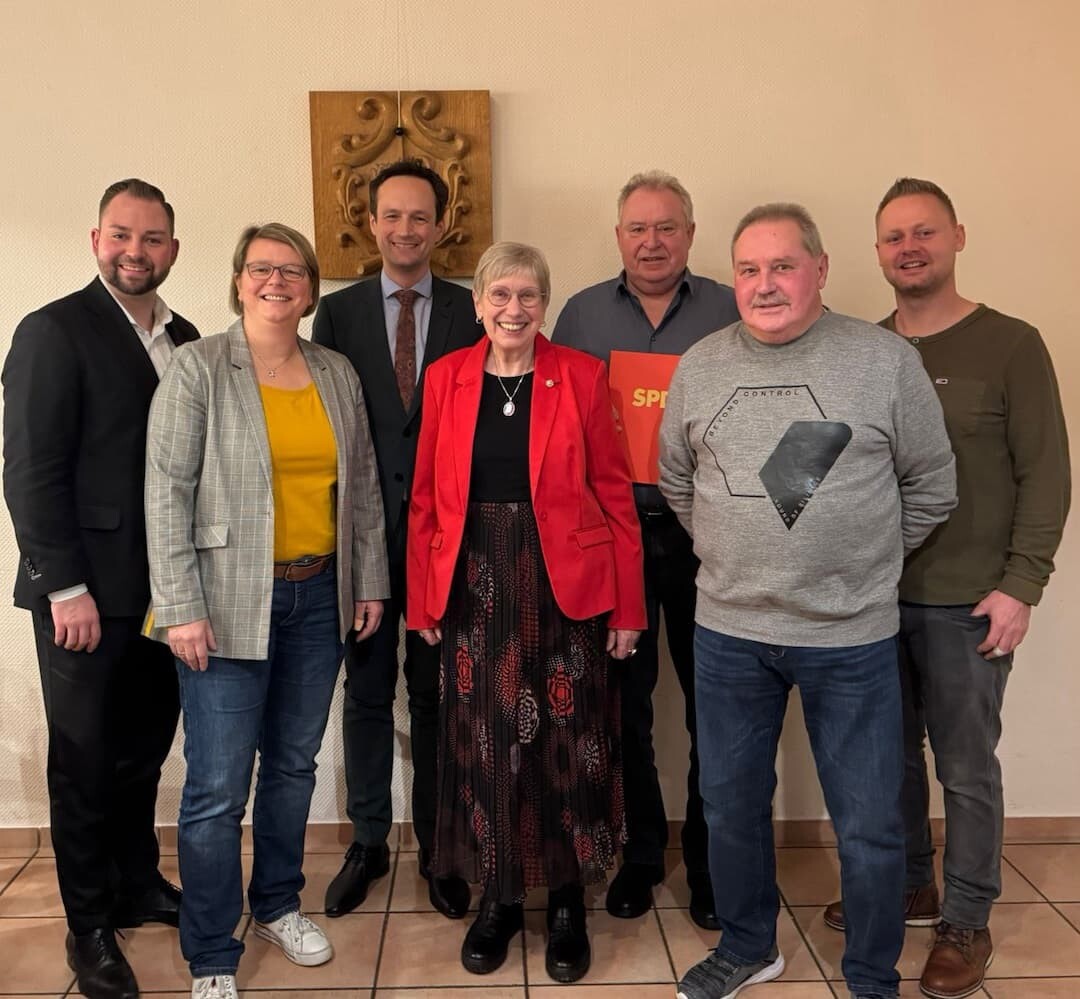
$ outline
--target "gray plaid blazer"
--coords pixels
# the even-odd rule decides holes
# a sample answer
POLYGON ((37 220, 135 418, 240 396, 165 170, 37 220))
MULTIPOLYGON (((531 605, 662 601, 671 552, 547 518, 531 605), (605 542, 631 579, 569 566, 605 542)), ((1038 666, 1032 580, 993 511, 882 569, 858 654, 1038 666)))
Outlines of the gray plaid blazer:
MULTIPOLYGON (((273 581, 274 506, 269 445, 260 391, 240 321, 225 332, 176 349, 151 403, 148 429, 145 498, 147 537, 155 637, 161 640, 167 627, 208 617, 214 630, 218 657, 249 659, 267 658, 273 581)), ((342 641, 353 624, 353 600, 380 600, 390 597, 383 512, 375 459, 360 382, 347 358, 301 339, 300 346, 330 422, 337 447, 337 570, 340 634, 342 641)))

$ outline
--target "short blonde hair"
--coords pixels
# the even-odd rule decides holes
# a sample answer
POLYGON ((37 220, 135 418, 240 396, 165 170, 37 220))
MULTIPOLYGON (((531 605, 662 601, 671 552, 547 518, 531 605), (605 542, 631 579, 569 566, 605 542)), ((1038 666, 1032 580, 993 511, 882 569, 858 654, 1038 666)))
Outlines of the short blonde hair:
POLYGON ((536 280, 545 302, 549 300, 551 287, 549 266, 542 252, 533 246, 515 242, 501 241, 495 243, 486 250, 479 260, 474 276, 474 292, 477 297, 482 297, 488 285, 492 282, 513 273, 527 272, 536 280))
POLYGON ((242 232, 234 252, 232 264, 233 276, 229 289, 229 306, 235 314, 241 315, 242 311, 235 279, 239 277, 244 267, 249 247, 254 240, 259 238, 272 240, 289 246, 297 252, 307 269, 311 280, 312 302, 302 314, 305 318, 315 311, 319 299, 320 277, 318 260, 311 244, 301 232, 281 223, 273 222, 260 225, 250 225, 242 232))

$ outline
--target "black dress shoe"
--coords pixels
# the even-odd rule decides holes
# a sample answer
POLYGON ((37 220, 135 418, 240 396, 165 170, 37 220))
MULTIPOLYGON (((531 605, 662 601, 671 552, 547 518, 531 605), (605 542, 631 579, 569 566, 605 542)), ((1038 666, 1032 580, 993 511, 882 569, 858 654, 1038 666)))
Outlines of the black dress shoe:
POLYGON ((113 926, 119 928, 139 927, 149 922, 163 923, 175 927, 179 927, 179 916, 182 897, 182 890, 159 875, 156 885, 137 895, 124 895, 117 899, 112 915, 113 926))
POLYGON ((545 961, 547 974, 555 981, 562 983, 572 983, 583 977, 588 971, 591 961, 591 950, 586 929, 586 913, 583 890, 580 885, 551 892, 549 896, 547 923, 549 933, 545 961))
POLYGON ((652 886, 660 883, 663 879, 663 870, 650 865, 630 863, 625 863, 610 884, 606 899, 606 908, 610 914, 619 918, 636 918, 646 913, 653 903, 652 886))
POLYGON ((476 919, 468 931, 462 944, 461 959, 465 969, 474 974, 487 974, 495 971, 505 962, 510 941, 523 928, 523 911, 521 903, 507 905, 482 898, 476 919))
POLYGON ((719 920, 715 910, 715 905, 710 874, 705 871, 689 873, 686 877, 690 891, 690 899, 689 910, 692 920, 700 927, 709 930, 720 930, 719 920))
POLYGON ((139 999, 139 989, 131 967, 117 945, 113 928, 102 928, 76 936, 69 932, 66 939, 67 963, 76 976, 76 984, 79 992, 90 999, 139 999))
POLYGON ((365 900, 372 882, 389 871, 389 849, 385 843, 369 847, 354 842, 348 849, 343 866, 328 887, 325 900, 325 912, 328 917, 337 917, 349 913, 365 900))
POLYGON ((429 899, 435 910, 452 919, 462 919, 468 912, 471 901, 471 891, 464 879, 454 876, 436 878, 432 877, 430 867, 430 854, 421 848, 418 858, 419 873, 428 883, 429 899))

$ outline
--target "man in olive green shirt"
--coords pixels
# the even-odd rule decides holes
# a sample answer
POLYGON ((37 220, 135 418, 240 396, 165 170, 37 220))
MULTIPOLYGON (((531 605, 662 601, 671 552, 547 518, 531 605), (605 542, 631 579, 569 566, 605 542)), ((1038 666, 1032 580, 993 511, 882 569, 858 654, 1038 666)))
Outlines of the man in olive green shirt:
MULTIPOLYGON (((1000 766, 994 753, 1000 736, 1003 695, 1014 652, 1028 630, 1031 612, 1049 579, 1070 502, 1070 471, 1067 438, 1057 383, 1045 345, 1035 327, 958 295, 954 260, 967 238, 947 194, 930 181, 902 178, 887 191, 877 211, 877 253, 884 276, 894 289, 897 309, 882 323, 915 345, 939 395, 956 461, 959 506, 906 561, 899 589, 901 601, 900 658, 905 715, 905 780, 903 802, 907 840, 906 918, 909 925, 940 925, 920 982, 923 993, 936 999, 955 999, 978 990, 993 952, 987 925, 992 904, 999 894, 1004 809, 1000 766), (934 753, 937 775, 943 786, 946 818, 943 906, 938 902, 928 815, 928 778, 923 749, 926 734, 934 753)), ((836 903, 825 911, 828 925, 843 928, 843 909, 836 903)))

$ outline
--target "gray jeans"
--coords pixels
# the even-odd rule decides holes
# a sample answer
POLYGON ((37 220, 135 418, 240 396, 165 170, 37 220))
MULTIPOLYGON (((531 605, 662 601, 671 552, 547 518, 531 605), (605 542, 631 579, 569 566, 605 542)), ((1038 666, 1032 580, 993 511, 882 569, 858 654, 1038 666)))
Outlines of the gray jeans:
POLYGON ((1004 811, 1001 769, 995 752, 1001 733, 1001 711, 1006 683, 1012 664, 1012 654, 988 661, 975 650, 987 633, 987 618, 970 616, 972 606, 930 606, 901 603, 900 666, 904 714, 905 772, 902 802, 907 840, 907 888, 912 889, 930 884, 934 880, 932 843, 928 813, 929 787, 923 740, 928 735, 944 796, 946 831, 943 918, 959 928, 986 928, 992 903, 1000 893, 1004 811))

